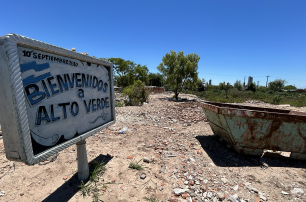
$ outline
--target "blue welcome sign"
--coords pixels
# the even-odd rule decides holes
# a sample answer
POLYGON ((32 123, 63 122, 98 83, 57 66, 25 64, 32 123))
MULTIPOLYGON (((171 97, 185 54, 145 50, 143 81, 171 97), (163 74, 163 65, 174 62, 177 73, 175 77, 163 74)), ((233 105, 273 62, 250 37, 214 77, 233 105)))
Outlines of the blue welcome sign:
POLYGON ((112 64, 101 60, 38 41, 18 35, 10 34, 0 38, 0 79, 0 84, 4 89, 3 96, 0 97, 0 122, 2 127, 5 150, 8 159, 18 161, 22 161, 30 165, 37 163, 46 158, 88 137, 98 131, 115 123, 114 96, 113 85, 113 73, 112 64))

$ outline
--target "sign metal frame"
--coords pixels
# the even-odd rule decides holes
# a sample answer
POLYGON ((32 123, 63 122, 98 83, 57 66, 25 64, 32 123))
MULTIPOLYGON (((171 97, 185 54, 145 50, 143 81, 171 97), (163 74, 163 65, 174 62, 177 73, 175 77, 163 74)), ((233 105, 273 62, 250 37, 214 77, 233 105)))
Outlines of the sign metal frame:
POLYGON ((28 165, 33 165, 38 163, 68 147, 81 141, 101 130, 108 127, 116 122, 115 111, 115 106, 113 78, 113 66, 111 63, 104 61, 59 47, 36 40, 16 34, 8 34, 0 38, 0 84, 1 88, 0 97, 0 122, 3 133, 4 146, 7 159, 14 161, 20 161, 25 163, 28 165), (29 120, 27 115, 26 102, 26 97, 24 91, 21 74, 18 51, 17 48, 19 46, 58 55, 103 66, 108 70, 110 90, 111 121, 106 123, 80 135, 48 149, 34 156, 30 131, 29 120))

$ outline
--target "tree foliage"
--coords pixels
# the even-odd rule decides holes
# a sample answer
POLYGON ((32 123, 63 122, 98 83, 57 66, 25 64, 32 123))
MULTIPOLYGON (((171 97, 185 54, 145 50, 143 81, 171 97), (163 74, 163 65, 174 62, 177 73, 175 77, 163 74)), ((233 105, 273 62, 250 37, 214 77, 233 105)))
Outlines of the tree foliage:
POLYGON ((251 91, 255 92, 256 90, 256 86, 255 82, 250 82, 247 87, 248 92, 249 91, 251 91))
POLYGON ((149 70, 148 69, 145 65, 143 66, 139 64, 137 64, 129 60, 125 60, 121 58, 109 58, 106 60, 112 63, 113 63, 115 82, 118 86, 125 87, 131 85, 137 80, 139 80, 143 82, 148 82, 148 74, 149 70))
POLYGON ((237 88, 240 92, 242 90, 243 86, 240 80, 237 80, 234 84, 234 88, 237 88))
POLYGON ((205 80, 203 77, 202 79, 198 79, 197 84, 197 90, 200 91, 204 91, 205 84, 205 80))
POLYGON ((281 79, 277 79, 269 83, 269 89, 272 91, 279 91, 283 89, 284 89, 284 88, 286 81, 281 79))
POLYGON ((178 53, 174 51, 170 51, 170 53, 168 53, 162 58, 162 62, 157 68, 163 75, 166 78, 165 81, 167 83, 171 86, 175 94, 176 101, 177 99, 178 101, 178 96, 182 89, 185 84, 188 83, 188 85, 196 85, 196 84, 198 80, 198 71, 197 73, 199 59, 201 58, 196 54, 189 54, 185 56, 183 51, 179 51, 178 53))
POLYGON ((295 86, 291 85, 288 85, 284 87, 284 90, 296 90, 297 88, 295 86))
POLYGON ((222 90, 226 90, 226 86, 224 81, 223 83, 219 83, 219 89, 222 90))
POLYGON ((261 92, 267 92, 267 88, 264 86, 260 86, 258 87, 257 87, 256 91, 261 92))
POLYGON ((143 66, 139 64, 135 66, 134 71, 134 73, 133 71, 135 77, 134 79, 135 81, 139 80, 145 83, 148 83, 149 79, 148 75, 149 71, 146 65, 143 66))
POLYGON ((163 76, 159 73, 149 73, 148 76, 149 80, 147 84, 147 85, 156 86, 162 86, 162 85, 164 82, 163 76))

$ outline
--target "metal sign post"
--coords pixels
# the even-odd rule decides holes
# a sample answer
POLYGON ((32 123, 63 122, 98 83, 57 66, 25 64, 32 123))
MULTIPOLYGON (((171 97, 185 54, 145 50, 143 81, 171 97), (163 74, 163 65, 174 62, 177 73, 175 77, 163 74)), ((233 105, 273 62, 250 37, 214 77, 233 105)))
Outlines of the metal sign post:
POLYGON ((86 180, 89 178, 89 169, 87 156, 86 147, 86 142, 87 141, 83 140, 77 143, 76 142, 77 147, 77 151, 78 167, 78 179, 81 180, 85 181, 86 180))
POLYGON ((36 164, 72 145, 77 144, 79 177, 82 181, 88 178, 89 172, 86 151, 85 139, 90 136, 115 123, 115 108, 113 78, 113 65, 108 62, 72 51, 15 34, 8 34, 0 38, 0 120, 3 136, 4 146, 7 159, 14 161, 21 161, 28 165, 36 164))

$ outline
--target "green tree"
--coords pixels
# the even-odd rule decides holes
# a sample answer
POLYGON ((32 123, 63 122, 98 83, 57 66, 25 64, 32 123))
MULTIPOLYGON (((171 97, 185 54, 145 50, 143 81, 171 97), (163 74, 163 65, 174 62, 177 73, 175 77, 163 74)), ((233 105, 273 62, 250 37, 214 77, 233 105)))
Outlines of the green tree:
POLYGON ((139 80, 145 83, 148 83, 149 79, 148 75, 149 71, 146 65, 143 66, 139 64, 135 66, 134 71, 135 80, 139 80))
POLYGON ((284 87, 284 90, 296 90, 297 88, 295 86, 291 85, 288 85, 284 87))
POLYGON ((162 85, 164 82, 163 76, 159 73, 150 73, 148 74, 149 80, 147 84, 147 85, 156 86, 162 86, 162 85))
POLYGON ((201 58, 196 54, 189 54, 185 56, 183 51, 179 51, 177 54, 175 51, 170 51, 170 53, 168 53, 162 58, 162 62, 157 68, 164 76, 166 79, 166 83, 167 83, 173 88, 175 95, 176 100, 178 100, 178 96, 187 81, 191 83, 196 85, 196 83, 198 80, 198 71, 197 73, 199 59, 201 58))
POLYGON ((248 92, 249 91, 251 91, 255 92, 256 90, 256 85, 254 81, 254 83, 250 82, 247 87, 248 92))
POLYGON ((116 82, 118 86, 126 87, 134 83, 135 78, 134 75, 134 67, 137 65, 133 62, 128 60, 127 61, 121 58, 108 58, 108 61, 112 63, 113 63, 113 67, 115 75, 116 82))
POLYGON ((205 84, 205 80, 203 77, 202 79, 198 79, 197 84, 197 90, 200 91, 204 91, 205 84))
POLYGON ((284 80, 280 79, 277 79, 269 83, 269 89, 272 91, 281 91, 279 90, 284 89, 285 83, 288 83, 284 80))
POLYGON ((226 86, 224 81, 223 83, 219 83, 219 89, 222 90, 226 90, 226 86))
POLYGON ((234 87, 238 89, 240 92, 242 90, 243 86, 240 80, 238 80, 234 83, 234 87))

